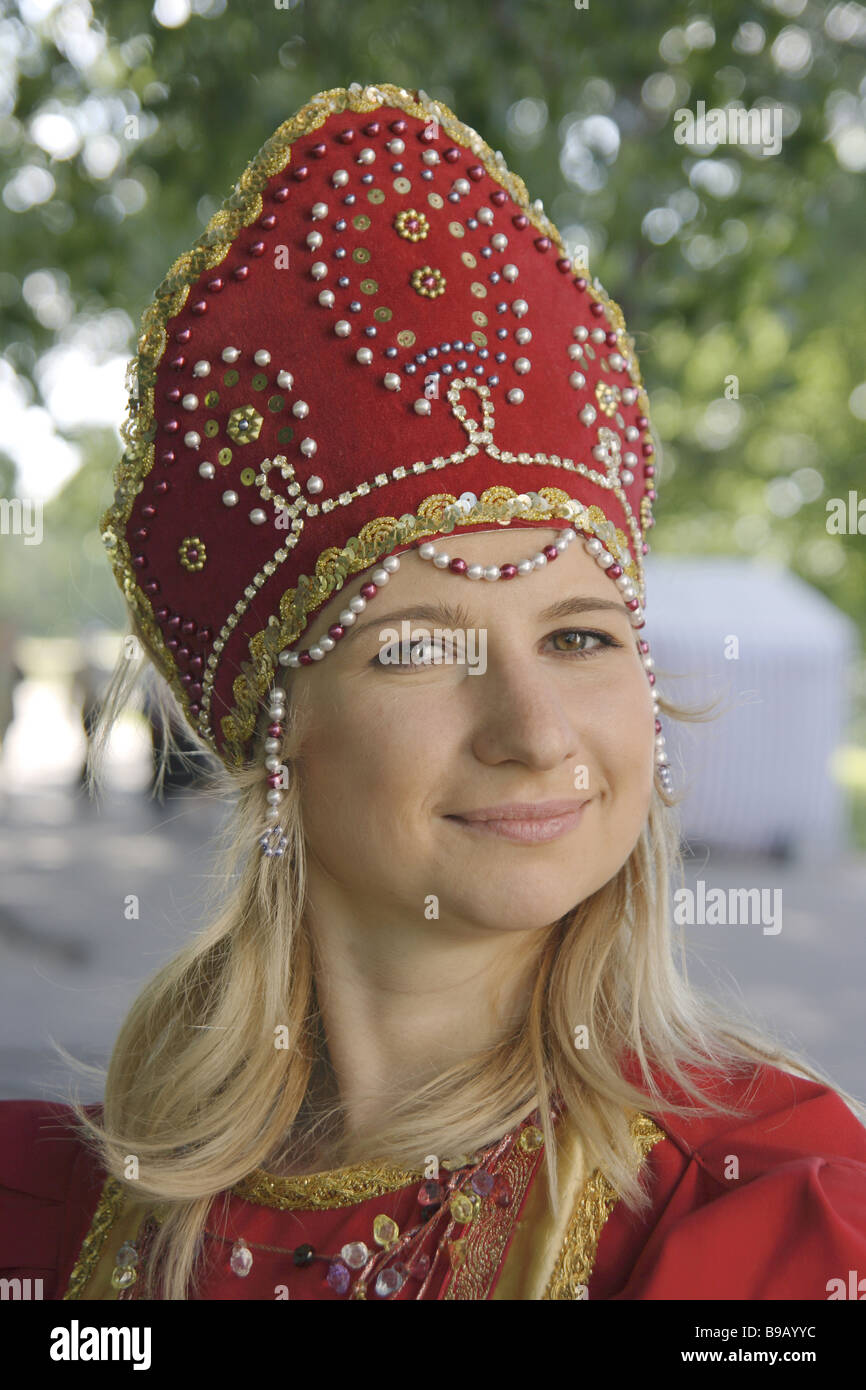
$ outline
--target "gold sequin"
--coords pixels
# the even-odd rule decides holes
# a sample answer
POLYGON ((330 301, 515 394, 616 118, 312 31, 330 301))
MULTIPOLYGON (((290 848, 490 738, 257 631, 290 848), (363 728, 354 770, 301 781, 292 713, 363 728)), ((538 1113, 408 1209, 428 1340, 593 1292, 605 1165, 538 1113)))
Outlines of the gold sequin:
POLYGON ((233 456, 233 452, 229 447, 225 447, 220 449, 217 455, 218 462, 223 466, 227 466, 231 461, 233 456))
POLYGON ((371 226, 371 218, 366 214, 362 213, 357 215, 353 219, 353 226, 358 230, 365 231, 371 226))
POLYGON ((399 194, 407 194, 411 189, 411 181, 403 176, 399 176, 393 180, 393 189, 399 194))
POLYGON ((378 306, 373 313, 373 318, 380 322, 389 322, 393 316, 393 311, 385 306, 378 306))
POLYGON ((366 247, 358 247, 353 250, 352 255, 353 259, 356 263, 363 264, 368 263, 371 258, 371 253, 366 247))
POLYGON ((402 330, 397 335, 397 341, 400 346, 407 347, 414 345, 416 339, 414 331, 409 330, 402 330))
POLYGON ((371 188, 368 192, 367 196, 369 201, 374 204, 381 204, 385 198, 385 194, 383 190, 378 188, 371 188))
POLYGON ((376 293, 379 287, 377 282, 373 279, 365 279, 360 282, 360 288, 363 293, 368 295, 376 293))
MULTIPOLYGON (((482 328, 487 326, 488 320, 487 316, 482 310, 475 310, 472 314, 472 321, 482 328)), ((473 335, 473 340, 475 339, 475 335, 473 335)))
POLYGON ((435 192, 430 192, 428 195, 428 202, 430 206, 436 209, 441 209, 444 203, 442 196, 435 192))
POLYGON ((483 347, 487 345, 487 336, 479 331, 476 331, 471 334, 471 340, 476 346, 483 347))
POLYGON ((482 298, 487 296, 487 288, 482 282, 473 282, 470 287, 472 293, 475 297, 482 298))
POLYGON ((461 254, 461 259, 464 265, 465 265, 469 268, 475 268, 477 264, 477 261, 475 257, 471 252, 466 251, 461 254))
POLYGON ((453 236, 461 238, 465 235, 465 230, 462 224, 455 221, 449 222, 449 231, 453 236))

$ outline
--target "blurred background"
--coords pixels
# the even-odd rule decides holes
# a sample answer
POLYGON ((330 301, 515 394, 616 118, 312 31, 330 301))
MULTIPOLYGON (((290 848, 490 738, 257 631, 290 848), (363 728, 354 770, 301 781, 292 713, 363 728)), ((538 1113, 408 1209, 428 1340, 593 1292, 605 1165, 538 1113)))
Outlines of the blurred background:
POLYGON ((144 979, 196 928, 220 807, 180 768, 172 769, 165 801, 152 800, 152 728, 146 708, 132 710, 115 732, 104 801, 90 804, 81 783, 86 731, 121 642, 123 608, 99 537, 126 404, 124 377, 141 314, 175 257, 193 243, 264 139, 316 92, 353 83, 395 82, 441 100, 503 155, 625 313, 650 399, 660 467, 657 527, 650 536, 648 629, 663 691, 679 701, 720 700, 714 722, 665 729, 683 805, 687 884, 782 892, 783 930, 771 935, 758 924, 684 926, 690 977, 737 1002, 866 1098, 866 1030, 861 1001, 866 949, 866 469, 866 261, 862 252, 866 136, 866 7, 857 3, 619 0, 616 6, 537 0, 340 3, 336 0, 110 0, 8 0, 0 6, 0 422, 0 1096, 61 1094, 65 1075, 50 1038, 85 1060, 104 1063, 123 1015, 144 979), (778 112, 782 148, 770 155, 758 144, 676 142, 677 113, 699 105, 778 112))

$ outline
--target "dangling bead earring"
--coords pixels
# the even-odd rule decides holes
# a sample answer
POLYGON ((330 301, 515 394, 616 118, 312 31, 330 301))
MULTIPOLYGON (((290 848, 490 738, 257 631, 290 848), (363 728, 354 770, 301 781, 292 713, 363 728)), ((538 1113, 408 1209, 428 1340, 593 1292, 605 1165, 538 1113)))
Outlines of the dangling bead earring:
POLYGON ((665 747, 666 743, 660 718, 660 702, 655 688, 656 680, 654 669, 655 663, 650 653, 648 643, 643 638, 638 643, 642 659, 652 691, 655 740, 655 771, 662 789, 669 796, 673 791, 673 782, 671 770, 665 747))
MULTIPOLYGON (((282 776, 282 766, 278 757, 285 731, 285 706, 286 696, 281 687, 273 686, 269 694, 269 716, 271 721, 267 730, 268 736, 265 742, 265 767, 268 773, 267 781, 268 785, 266 819, 270 822, 276 822, 280 816, 279 805, 284 795, 281 788, 282 776)), ((259 837, 258 843, 265 857, 280 857, 286 850, 289 841, 279 825, 270 824, 259 837)))

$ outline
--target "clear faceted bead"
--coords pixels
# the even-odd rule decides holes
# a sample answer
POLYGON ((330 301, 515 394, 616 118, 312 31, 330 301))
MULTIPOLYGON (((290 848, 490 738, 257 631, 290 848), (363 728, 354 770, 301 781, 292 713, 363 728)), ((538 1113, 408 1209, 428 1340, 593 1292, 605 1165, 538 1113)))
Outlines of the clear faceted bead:
POLYGON ((396 1268, 388 1268, 380 1271, 375 1284, 375 1292, 380 1297, 387 1297, 399 1291, 404 1281, 404 1275, 396 1268))
POLYGON ((240 1277, 246 1277, 252 1268, 253 1256, 244 1239, 240 1238, 235 1243, 232 1249, 230 1260, 230 1266, 234 1273, 240 1277))
POLYGON ((121 1290, 130 1286, 137 1280, 137 1273, 135 1269, 129 1266, 116 1266, 113 1271, 111 1277, 111 1283, 113 1288, 117 1290, 121 1290))
POLYGON ((366 1264, 370 1256, 369 1248, 362 1242, 353 1242, 343 1246, 340 1253, 343 1260, 350 1269, 360 1269, 366 1264))
POLYGON ((124 1242, 116 1254, 116 1265, 124 1267, 128 1267, 137 1265, 139 1261, 139 1254, 135 1246, 128 1242, 124 1242))

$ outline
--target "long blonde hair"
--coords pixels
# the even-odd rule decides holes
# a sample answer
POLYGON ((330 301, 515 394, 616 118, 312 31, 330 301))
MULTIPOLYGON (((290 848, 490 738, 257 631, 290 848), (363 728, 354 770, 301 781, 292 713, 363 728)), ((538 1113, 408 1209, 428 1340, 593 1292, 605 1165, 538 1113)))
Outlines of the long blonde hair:
MULTIPOLYGON (((580 1133, 588 1169, 599 1168, 633 1211, 648 1207, 629 1131, 629 1115, 636 1110, 740 1112, 704 1094, 688 1070, 691 1065, 747 1074, 759 1063, 775 1064, 840 1090, 829 1078, 748 1021, 693 988, 676 962, 670 911, 670 876, 682 868, 676 801, 655 787, 648 817, 636 846, 614 878, 538 936, 534 985, 525 1016, 493 1046, 447 1069, 392 1107, 374 1132, 356 1132, 346 1145, 316 997, 313 943, 305 921, 305 851, 297 772, 307 713, 289 691, 282 761, 291 774, 280 812, 289 847, 282 858, 265 859, 255 846, 266 808, 262 762, 231 774, 201 745, 215 795, 236 801, 218 845, 208 924, 144 986, 122 1025, 107 1068, 101 1118, 70 1097, 85 1141, 134 1202, 156 1207, 161 1215, 145 1278, 145 1296, 184 1300, 200 1288, 203 1232, 215 1199, 256 1168, 289 1161, 313 1141, 332 1168, 377 1158, 417 1171, 424 1155, 472 1152, 500 1138, 539 1105, 550 1202, 558 1209, 555 1139, 548 1107, 557 1095, 580 1133), (691 1100, 686 1105, 662 1105, 652 1070, 673 1078, 691 1100), (640 1060, 643 1088, 625 1082, 618 1061, 627 1050, 640 1060), (574 1020, 588 1023, 592 1047, 575 1048, 574 1020), (139 1161, 136 1181, 127 1180, 125 1162, 132 1153, 139 1161), (289 1046, 275 1046, 276 1029, 282 1029, 289 1046)), ((89 786, 95 793, 111 728, 147 672, 165 733, 160 772, 175 749, 171 727, 180 717, 172 693, 148 663, 120 657, 90 741, 89 786)), ((665 716, 695 720, 707 715, 660 700, 665 716)), ((60 1049, 74 1069, 95 1072, 60 1049)), ((857 1114, 860 1102, 838 1091, 857 1114)))

